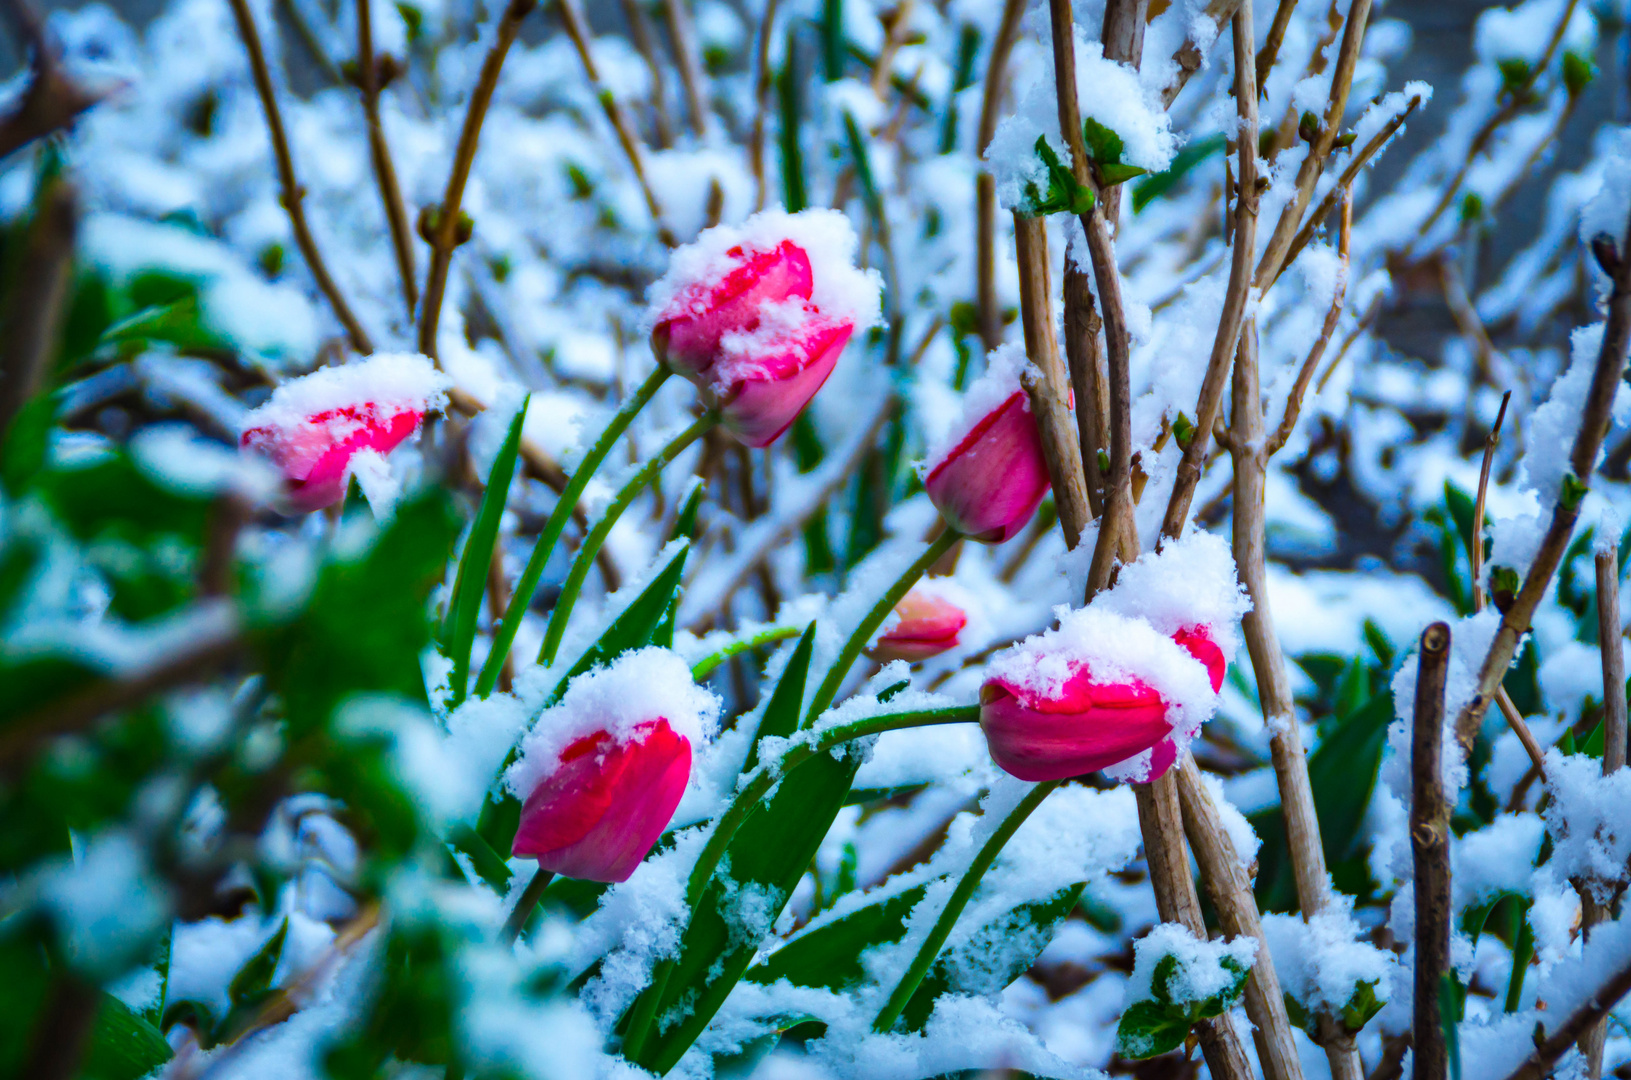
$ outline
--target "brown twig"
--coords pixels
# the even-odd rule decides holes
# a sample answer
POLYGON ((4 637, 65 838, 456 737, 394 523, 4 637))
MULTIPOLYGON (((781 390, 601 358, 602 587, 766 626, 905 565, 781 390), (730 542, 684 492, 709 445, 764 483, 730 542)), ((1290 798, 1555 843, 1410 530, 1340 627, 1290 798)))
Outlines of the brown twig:
POLYGON ((642 57, 651 80, 650 100, 656 146, 664 148, 674 145, 675 129, 668 108, 665 66, 658 57, 652 25, 643 0, 621 0, 621 5, 630 40, 642 57))
MULTIPOLYGON (((1183 839, 1183 821, 1176 778, 1170 773, 1147 785, 1133 785, 1151 885, 1156 899, 1160 921, 1181 924, 1200 940, 1205 940, 1208 934, 1183 839)), ((1221 1080, 1251 1080, 1253 1073, 1229 1013, 1196 1025, 1200 1044, 1211 1074, 1221 1080)))
POLYGON ((1345 196, 1342 203, 1343 212, 1339 240, 1339 255, 1341 262, 1330 305, 1319 335, 1307 355, 1289 394, 1281 421, 1265 447, 1264 458, 1270 458, 1283 448, 1295 428, 1307 389, 1335 329, 1341 314, 1349 269, 1349 240, 1351 228, 1351 199, 1345 196))
POLYGON ((1508 390, 1502 397, 1497 416, 1485 440, 1474 510, 1473 525, 1468 552, 1473 591, 1474 611, 1481 611, 1487 601, 1483 582, 1483 535, 1487 501, 1487 492, 1493 469, 1494 454, 1499 442, 1500 433, 1512 393, 1508 390))
MULTIPOLYGON (((986 350, 996 349, 1003 341, 1003 327, 996 286, 996 196, 994 175, 982 167, 976 179, 977 259, 976 293, 981 338, 986 350)), ((982 93, 982 104, 977 139, 978 155, 983 159, 995 134, 1007 79, 1007 66, 1027 4, 1025 0, 1006 0, 993 43, 982 93)))
POLYGON ((283 124, 258 32, 247 0, 229 0, 240 37, 248 55, 253 79, 266 121, 279 179, 280 198, 289 219, 295 240, 309 271, 357 352, 367 354, 373 351, 371 340, 352 312, 322 258, 308 224, 303 207, 304 188, 298 182, 290 147, 283 124))
POLYGON ((1108 427, 1108 388, 1099 333, 1102 323, 1096 309, 1087 275, 1076 263, 1074 251, 1066 251, 1063 291, 1064 315, 1064 342, 1071 382, 1075 397, 1078 440, 1090 511, 1095 519, 1102 514, 1104 478, 1098 454, 1106 445, 1105 432, 1108 427))
POLYGON ((1446 679, 1449 665, 1450 629, 1447 623, 1435 622, 1421 634, 1414 704, 1411 764, 1412 784, 1410 831, 1414 868, 1415 925, 1415 963, 1413 993, 1414 1080, 1445 1080, 1448 1058, 1440 1006, 1440 984, 1449 967, 1452 911, 1449 844, 1450 810, 1442 780, 1443 729, 1446 679))
MULTIPOLYGON (((437 356, 436 337, 454 248, 464 239, 459 236, 462 199, 473 165, 484 120, 495 92, 506 55, 519 33, 521 23, 534 8, 536 0, 509 0, 497 27, 495 39, 485 57, 467 108, 441 204, 420 226, 432 249, 419 326, 419 351, 433 358, 437 356)), ((560 0, 564 8, 569 0, 560 0)))
POLYGON ((408 315, 412 319, 419 298, 409 222, 400 187, 383 128, 379 106, 382 66, 389 64, 394 73, 394 62, 387 57, 375 58, 371 22, 371 5, 369 0, 357 0, 358 80, 367 127, 371 164, 385 211, 408 315))
POLYGON ((884 26, 885 34, 884 40, 872 67, 870 86, 873 93, 880 101, 884 101, 892 72, 895 58, 905 41, 914 0, 901 0, 892 10, 881 13, 879 17, 884 26))
POLYGON ((1091 516, 1081 458, 1067 404, 1068 378, 1063 370, 1054 333, 1045 228, 1041 220, 1014 213, 1016 252, 1020 276, 1021 316, 1027 355, 1037 374, 1028 372, 1023 381, 1039 429, 1061 523, 1068 547, 1075 548, 1091 516))
MULTIPOLYGON (((1165 86, 1161 93, 1162 108, 1170 108, 1173 102, 1192 76, 1202 67, 1204 55, 1197 36, 1192 32, 1173 55, 1173 61, 1178 65, 1178 70, 1172 81, 1165 86)), ((1214 24, 1214 37, 1234 17, 1240 5, 1240 0, 1209 0, 1202 14, 1214 24)))
POLYGON ((756 73, 754 86, 755 113, 750 138, 750 167, 756 183, 755 209, 763 209, 768 199, 768 182, 765 161, 765 146, 773 83, 773 73, 770 62, 770 46, 779 0, 767 0, 766 8, 760 24, 755 55, 756 73))
MULTIPOLYGON (((1464 754, 1470 754, 1476 734, 1535 611, 1563 557, 1573 533, 1583 491, 1570 495, 1565 485, 1534 560, 1512 605, 1506 610, 1479 672, 1478 690, 1456 716, 1456 737, 1464 754)), ((1570 457, 1571 476, 1580 487, 1587 485, 1608 428, 1613 397, 1622 377, 1631 336, 1631 259, 1619 254, 1631 244, 1631 224, 1628 224, 1627 238, 1617 251, 1612 239, 1602 234, 1593 241, 1593 248, 1613 282, 1600 350, 1570 457)))
POLYGON ((677 240, 665 222, 661 205, 649 181, 641 143, 625 111, 614 95, 603 83, 589 47, 589 34, 587 24, 576 0, 556 0, 557 8, 597 98, 629 163, 661 242, 670 247, 677 246, 677 240))
POLYGON ((1314 234, 1341 201, 1351 198, 1352 185, 1362 168, 1383 149, 1421 102, 1421 98, 1417 96, 1412 98, 1403 111, 1391 120, 1356 153, 1350 159, 1339 176, 1337 183, 1308 217, 1294 239, 1278 273, 1283 273, 1313 239, 1314 234))
MULTIPOLYGON (((1192 438, 1177 466, 1173 488, 1163 520, 1163 536, 1172 540, 1181 537, 1188 519, 1190 507, 1205 464, 1211 432, 1220 412, 1225 383, 1241 337, 1245 310, 1251 291, 1252 265, 1258 221, 1259 197, 1257 186, 1258 97, 1251 37, 1248 33, 1234 45, 1236 72, 1235 96, 1239 126, 1236 172, 1239 178, 1234 214, 1230 273, 1223 308, 1199 396, 1192 438)), ((1242 7, 1249 25, 1250 6, 1242 7)), ((1237 12, 1236 37, 1241 37, 1237 12)))
MULTIPOLYGON (((1149 0, 1107 0, 1102 21, 1101 38, 1104 56, 1108 59, 1129 64, 1135 69, 1141 67, 1145 29, 1149 16, 1149 0)), ((1104 216, 1114 235, 1119 226, 1122 185, 1117 184, 1103 188, 1099 194, 1104 216)))
POLYGON ((1299 1080, 1303 1075, 1277 974, 1267 944, 1245 864, 1234 847, 1195 761, 1186 749, 1172 771, 1176 773, 1185 829, 1217 914, 1219 926, 1227 936, 1254 938, 1258 946, 1245 991, 1245 1007, 1255 1028, 1253 1035, 1265 1080, 1299 1080))
POLYGON ((1626 678, 1623 654, 1623 633, 1619 602, 1619 563, 1616 548, 1609 547, 1597 552, 1595 559, 1599 636, 1604 684, 1604 741, 1603 774, 1609 775, 1627 764, 1627 709, 1626 678))
POLYGON ((5 333, 0 343, 0 439, 18 414, 39 390, 57 352, 72 273, 73 252, 78 220, 78 198, 74 187, 66 180, 56 179, 42 193, 29 226, 15 280, 6 297, 3 314, 5 333))
POLYGON ((26 0, 9 0, 0 8, 12 25, 15 38, 30 51, 31 79, 19 105, 0 122, 0 160, 29 143, 72 125, 78 116, 100 100, 100 96, 86 91, 68 78, 59 65, 37 14, 26 0))
POLYGON ((1273 68, 1277 60, 1279 51, 1297 4, 1297 0, 1279 0, 1275 13, 1270 25, 1264 45, 1256 54, 1255 67, 1259 74, 1259 84, 1273 68))
POLYGON ((1325 164, 1334 146, 1345 112, 1371 6, 1371 0, 1354 0, 1349 11, 1335 67, 1322 124, 1298 170, 1294 195, 1284 208, 1266 245, 1254 278, 1254 285, 1265 290, 1278 276, 1325 164))
POLYGON ((685 0, 663 0, 662 7, 693 128, 700 137, 707 138, 711 127, 704 76, 701 69, 695 32, 685 0))
POLYGON ((1576 1042, 1588 1028, 1604 1019, 1612 1008, 1631 991, 1631 961, 1627 961, 1605 981, 1596 993, 1560 1024, 1545 1039, 1540 1041, 1532 1053, 1506 1080, 1541 1080, 1550 1075, 1552 1064, 1576 1042))
POLYGON ((1519 83, 1509 91, 1509 99, 1476 132, 1460 165, 1435 206, 1418 230, 1417 235, 1406 250, 1407 255, 1413 248, 1415 242, 1426 236, 1452 203, 1476 160, 1499 128, 1519 113, 1539 76, 1549 65, 1566 32, 1579 0, 1568 0, 1540 59, 1519 83))

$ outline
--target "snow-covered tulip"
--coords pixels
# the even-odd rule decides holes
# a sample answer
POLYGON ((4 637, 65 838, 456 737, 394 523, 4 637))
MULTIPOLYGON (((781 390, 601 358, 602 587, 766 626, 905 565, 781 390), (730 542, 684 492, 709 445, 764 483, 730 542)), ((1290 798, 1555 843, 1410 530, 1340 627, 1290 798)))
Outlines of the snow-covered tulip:
POLYGON ((560 703, 544 712, 522 742, 520 758, 505 775, 506 786, 523 804, 512 848, 513 856, 537 859, 540 869, 573 878, 610 882, 626 880, 654 846, 673 817, 689 781, 694 746, 700 746, 718 715, 718 699, 692 681, 690 668, 675 652, 648 646, 572 680, 560 703))
POLYGON ((1188 650, 1140 618, 1131 618, 1096 604, 1064 615, 1059 627, 1025 641, 994 658, 982 687, 980 722, 994 760, 1008 773, 1027 781, 1057 780, 1124 765, 1137 766, 1118 778, 1148 781, 1164 773, 1213 707, 1215 696, 1210 672, 1188 650))
POLYGON ((870 654, 882 663, 897 660, 916 662, 930 658, 956 646, 960 634, 968 621, 966 613, 954 603, 919 589, 913 589, 892 609, 899 618, 877 641, 870 654))
POLYGON ((311 512, 342 500, 350 477, 365 460, 382 464, 382 458, 417 432, 426 414, 445 408, 450 381, 423 356, 412 354, 378 354, 351 364, 327 367, 280 385, 266 402, 246 416, 240 443, 244 449, 270 459, 284 475, 286 500, 293 509, 311 512))
POLYGON ((651 337, 653 352, 676 373, 691 379, 702 380, 719 357, 723 336, 756 327, 765 304, 780 304, 790 300, 809 300, 812 288, 811 265, 805 249, 786 239, 766 250, 755 250, 740 244, 725 251, 713 271, 718 276, 707 276, 684 285, 657 314, 651 337))
POLYGON ((710 392, 720 408, 725 427, 743 444, 758 449, 769 445, 789 427, 829 377, 854 329, 853 322, 825 317, 808 302, 799 302, 767 312, 755 330, 727 335, 723 341, 720 360, 714 369, 710 392))
POLYGON ((621 740, 604 730, 575 740, 560 755, 558 768, 533 789, 524 802, 511 854, 536 859, 541 869, 574 878, 607 882, 625 881, 657 842, 675 812, 689 779, 692 754, 690 741, 675 731, 665 718, 641 725, 621 740))
POLYGON ((652 348, 667 367, 693 381, 719 410, 725 427, 746 446, 763 448, 783 433, 826 381, 852 335, 877 321, 880 287, 878 274, 855 267, 858 241, 846 217, 831 210, 807 210, 794 215, 778 210, 757 214, 740 226, 715 226, 673 255, 668 273, 651 290, 652 348))
POLYGON ((1029 521, 1051 485, 1037 424, 1018 376, 1026 360, 1017 348, 1005 347, 992 353, 986 375, 974 383, 965 396, 963 420, 946 446, 928 459, 924 482, 929 497, 951 528, 970 538, 987 543, 1002 543, 1017 534, 1029 521))

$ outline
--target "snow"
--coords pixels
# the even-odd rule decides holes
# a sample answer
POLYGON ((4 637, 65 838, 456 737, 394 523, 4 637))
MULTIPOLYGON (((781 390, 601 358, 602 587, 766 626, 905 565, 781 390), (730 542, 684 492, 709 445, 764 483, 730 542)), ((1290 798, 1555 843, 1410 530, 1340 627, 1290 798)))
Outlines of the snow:
MULTIPOLYGON (((984 419, 1022 389, 1022 381, 1028 372, 1036 372, 1020 344, 1009 343, 989 353, 985 372, 970 384, 962 396, 960 416, 933 434, 924 458, 918 466, 919 475, 925 476, 934 471, 971 433, 984 419)), ((1030 403, 1028 397, 1022 399, 1022 407, 1029 411, 1030 403)))
POLYGON ((1399 967, 1395 954, 1371 945, 1353 914, 1353 898, 1333 893, 1325 908, 1306 920, 1297 915, 1267 914, 1262 918, 1265 938, 1283 989, 1307 1010, 1338 1017, 1360 986, 1369 983, 1379 1002, 1391 999, 1392 981, 1399 967))
POLYGON ((555 766, 562 751, 579 739, 602 731, 620 741, 629 739, 640 725, 664 718, 675 732, 698 747, 712 737, 721 705, 715 695, 693 683, 689 666, 679 654, 654 646, 621 654, 608 665, 591 670, 571 681, 559 704, 544 711, 522 741, 520 758, 505 773, 505 785, 514 796, 524 799, 555 766))
MULTIPOLYGON (((277 386, 268 402, 247 415, 243 429, 269 428, 275 431, 295 430, 321 414, 343 409, 366 409, 383 420, 403 412, 426 413, 444 409, 451 382, 423 355, 404 353, 380 353, 348 364, 328 366, 277 386)), ((359 425, 359 421, 339 418, 326 421, 337 433, 359 425)))
POLYGON ((1239 975, 1223 965, 1226 958, 1243 970, 1250 968, 1256 958, 1257 940, 1244 936, 1229 940, 1199 941, 1186 927, 1176 923, 1160 923, 1134 943, 1134 969, 1127 984, 1125 1000, 1127 1004, 1154 999, 1153 982, 1158 964, 1170 955, 1177 963, 1166 985, 1174 1005, 1197 1004, 1226 991, 1239 975))
POLYGON ((1627 860, 1631 855, 1631 771, 1623 768, 1603 777, 1600 761, 1581 755, 1565 755, 1555 748, 1546 752, 1544 774, 1547 792, 1552 796, 1543 813, 1555 847, 1547 867, 1562 879, 1582 881, 1602 903, 1610 902, 1625 879, 1627 860))

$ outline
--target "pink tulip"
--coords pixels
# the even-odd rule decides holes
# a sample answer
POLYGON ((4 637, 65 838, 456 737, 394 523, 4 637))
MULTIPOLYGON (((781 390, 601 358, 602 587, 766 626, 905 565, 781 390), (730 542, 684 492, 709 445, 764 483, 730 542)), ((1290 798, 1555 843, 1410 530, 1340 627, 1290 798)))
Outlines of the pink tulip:
POLYGON ((1159 693, 1137 680, 1099 682, 1086 665, 1078 667, 1055 693, 1042 695, 998 677, 988 679, 982 688, 980 721, 994 761, 1012 776, 1030 782, 1060 780, 1100 770, 1151 749, 1171 735, 1167 704, 1159 693))
POLYGON ((811 303, 796 303, 769 313, 753 331, 728 334, 722 341, 722 357, 712 370, 711 395, 721 407, 724 426, 742 443, 753 448, 765 448, 783 434, 830 376, 853 331, 853 322, 825 317, 811 303))
POLYGON ((1197 625, 1173 633, 1173 640, 1203 664, 1208 673, 1214 693, 1220 692, 1229 662, 1205 626, 1197 625))
POLYGON ((537 858, 540 869, 578 879, 608 882, 626 881, 656 843, 671 820, 688 783, 692 754, 690 741, 662 718, 639 725, 622 741, 603 731, 576 739, 561 752, 556 769, 540 781, 525 800, 512 849, 513 856, 537 858))
POLYGON ((765 305, 812 297, 812 271, 807 251, 788 239, 768 250, 749 251, 739 244, 724 253, 730 268, 714 279, 695 282, 680 290, 659 314, 651 335, 653 352, 679 375, 701 382, 719 358, 721 339, 729 333, 756 328, 765 305))
POLYGON ((288 504, 301 511, 312 511, 337 503, 344 497, 355 454, 366 450, 384 456, 417 432, 426 414, 443 407, 448 380, 421 356, 382 354, 347 365, 325 368, 281 385, 265 404, 248 415, 240 442, 242 448, 270 459, 284 475, 288 504))
POLYGON ((941 598, 913 589, 893 608, 900 620, 879 638, 870 654, 882 663, 897 660, 916 662, 930 658, 956 646, 960 632, 967 623, 967 616, 961 608, 941 598))
POLYGON ((1002 543, 1017 534, 1028 522, 1051 486, 1037 425, 1024 390, 1017 389, 973 425, 967 434, 931 467, 924 481, 927 493, 950 527, 972 539, 988 543, 1002 543))

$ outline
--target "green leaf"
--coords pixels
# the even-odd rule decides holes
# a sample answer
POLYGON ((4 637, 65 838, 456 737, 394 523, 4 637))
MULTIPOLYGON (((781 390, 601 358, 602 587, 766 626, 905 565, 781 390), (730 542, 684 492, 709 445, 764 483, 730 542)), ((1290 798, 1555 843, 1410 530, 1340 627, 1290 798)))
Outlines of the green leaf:
POLYGON ((759 763, 759 748, 765 737, 788 738, 798 730, 817 627, 817 623, 812 621, 801 636, 761 715, 754 742, 744 763, 743 772, 752 771, 759 763))
POLYGON ((784 978, 796 986, 842 991, 859 985, 866 979, 860 953, 877 945, 898 942, 905 934, 907 916, 926 894, 926 883, 890 894, 793 937, 767 959, 749 969, 743 976, 751 982, 768 985, 784 978))
POLYGON ((1065 887, 1042 899, 1020 904, 980 927, 963 942, 942 952, 900 1015, 907 1031, 922 1030, 939 998, 945 994, 995 995, 1029 970, 1078 901, 1087 883, 1080 882, 1065 887))
POLYGON ((1565 52, 1562 63, 1562 71, 1563 83, 1570 98, 1576 97, 1586 89, 1598 74, 1597 66, 1585 55, 1571 50, 1565 52))
POLYGON ((137 1080, 148 1075, 171 1058, 172 1052, 162 1033, 150 1022, 132 1011, 118 999, 104 991, 101 995, 101 1003, 78 1076, 80 1080, 137 1080))
POLYGON ((467 825, 459 825, 449 834, 448 843, 451 848, 467 856, 476 874, 501 897, 506 895, 512 874, 505 860, 472 828, 467 825))
POLYGON ((1095 204, 1095 196, 1090 188, 1077 182, 1070 169, 1062 164, 1059 158, 1044 136, 1039 136, 1035 145, 1036 152, 1044 167, 1047 181, 1046 193, 1041 192, 1033 182, 1026 181, 1022 202, 1018 212, 1033 217, 1063 212, 1081 215, 1090 212, 1095 204))
POLYGON ((1462 1074, 1458 1024, 1464 1017, 1466 992, 1453 969, 1442 973, 1439 987, 1440 1021, 1447 1047, 1451 1080, 1461 1080, 1462 1074))
POLYGON ((229 984, 228 991, 229 999, 235 1007, 251 1002, 268 991, 274 974, 280 960, 288 929, 288 921, 285 917, 277 930, 245 963, 234 976, 229 984))
POLYGON ((470 660, 479 615, 485 594, 501 521, 516 467, 523 425, 531 395, 524 398, 510 425, 490 472, 485 490, 459 563, 441 635, 445 647, 454 664, 451 676, 451 706, 458 707, 468 692, 470 660))
POLYGON ((1146 1059, 1178 1049, 1185 1041, 1192 1025, 1187 1019, 1167 1006, 1151 1001, 1141 1001, 1131 1004, 1122 1015, 1117 1028, 1117 1052, 1124 1057, 1136 1060, 1146 1059))
POLYGON ((1083 123, 1084 142, 1089 156, 1097 167, 1098 174, 1106 185, 1113 185, 1146 174, 1148 170, 1123 163, 1124 145, 1120 135, 1088 116, 1083 123))
POLYGON ((1378 997, 1376 993, 1377 979, 1359 983, 1342 1010, 1342 1021, 1350 1033, 1358 1033, 1378 1011, 1386 1004, 1386 1000, 1378 997))

